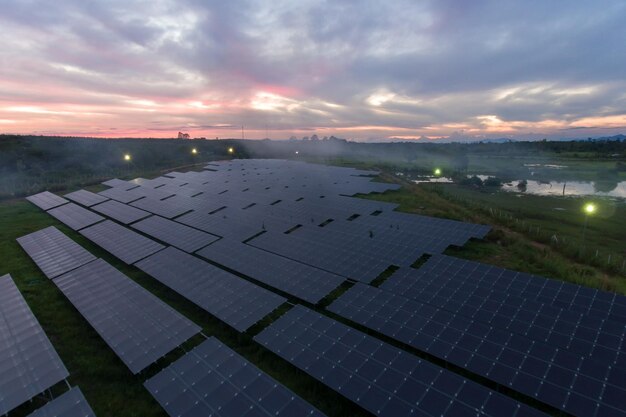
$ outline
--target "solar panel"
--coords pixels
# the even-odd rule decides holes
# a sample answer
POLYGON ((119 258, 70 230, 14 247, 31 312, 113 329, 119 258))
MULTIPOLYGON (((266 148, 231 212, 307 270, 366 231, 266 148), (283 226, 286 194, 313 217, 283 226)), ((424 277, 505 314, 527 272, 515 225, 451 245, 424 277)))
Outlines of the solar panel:
POLYGON ((150 213, 139 209, 116 201, 110 200, 92 207, 92 209, 113 219, 125 224, 129 224, 146 217, 150 216, 150 213))
POLYGON ((466 274, 462 274, 460 282, 447 275, 431 274, 408 268, 401 268, 382 284, 382 288, 431 305, 462 315, 467 318, 532 338, 566 350, 597 359, 601 358, 606 363, 612 363, 626 368, 626 329, 622 323, 611 321, 602 321, 555 307, 494 290, 491 284, 477 285, 471 279, 465 280, 466 274))
POLYGON ((599 322, 605 319, 615 320, 621 323, 626 322, 626 296, 604 291, 593 289, 570 283, 506 269, 478 262, 465 260, 448 256, 438 255, 431 258, 421 267, 419 271, 428 271, 429 276, 442 276, 448 280, 453 279, 459 282, 471 282, 477 285, 490 288, 516 296, 537 301, 563 309, 597 318, 599 322))
POLYGON ((105 190, 98 193, 100 195, 117 201, 121 203, 129 203, 144 197, 143 193, 138 192, 136 188, 128 190, 121 188, 116 187, 105 190))
POLYGON ((88 403, 79 387, 73 387, 68 391, 51 401, 28 416, 29 417, 95 417, 95 414, 88 403))
POLYGON ((216 241, 220 237, 206 233, 185 225, 157 216, 151 216, 132 225, 132 227, 142 232, 187 252, 193 252, 216 241))
MULTIPOLYGON (((177 218, 176 221, 199 229, 219 236, 235 239, 242 241, 267 228, 271 228, 270 219, 258 218, 251 218, 246 214, 245 210, 230 208, 227 207, 212 214, 207 213, 197 210, 177 218)), ((286 229, 289 227, 283 227, 281 231, 286 229)))
MULTIPOLYGON (((625 322, 604 319, 591 315, 560 308, 530 299, 517 296, 508 292, 494 289, 495 285, 488 280, 476 279, 484 275, 484 271, 460 271, 442 269, 442 274, 437 272, 439 262, 455 263, 464 261, 451 257, 434 256, 418 270, 408 269, 400 269, 383 284, 384 288, 418 300, 424 291, 437 292, 462 303, 478 302, 486 307, 482 309, 481 316, 489 321, 488 311, 498 312, 534 324, 533 334, 557 345, 562 344, 563 340, 559 341, 559 333, 569 334, 572 341, 566 341, 568 349, 572 349, 579 353, 589 353, 584 347, 577 343, 578 338, 599 345, 602 358, 615 357, 611 352, 616 350, 623 352, 624 341, 626 334, 625 322), (539 328, 549 326, 550 332, 543 330, 538 334, 539 328)), ((492 270, 490 265, 481 264, 481 270, 492 270)), ((517 276, 514 271, 506 271, 506 275, 517 276)), ((613 293, 608 296, 614 297, 613 293)))
POLYGON ((122 180, 115 178, 108 180, 100 183, 109 187, 120 187, 126 189, 133 187, 134 185, 128 182, 129 181, 122 180))
POLYGON ((96 259, 94 256, 54 227, 52 226, 21 237, 16 240, 48 278, 52 278, 92 261, 96 259))
POLYGON ((48 191, 45 191, 40 193, 26 197, 26 199, 40 208, 44 210, 48 210, 55 207, 62 205, 69 201, 48 191))
POLYGON ((101 247, 126 263, 131 264, 152 254, 164 248, 164 246, 154 241, 116 223, 109 220, 105 221, 81 230, 80 233, 101 247))
POLYGON ((170 199, 162 200, 155 198, 146 197, 131 203, 131 205, 166 218, 173 218, 191 210, 183 205, 178 205, 176 200, 170 202, 170 199))
POLYGON ((623 385, 624 369, 613 367, 595 359, 581 356, 532 339, 485 325, 462 316, 373 287, 357 283, 329 306, 328 310, 461 367, 557 408, 582 417, 595 415, 596 410, 602 411, 601 415, 612 415, 626 406, 626 390, 623 385))
POLYGON ((195 257, 172 247, 171 246, 137 263, 137 267, 237 330, 243 332, 282 304, 286 299, 195 257))
POLYGON ((102 259, 95 261, 57 278, 54 282, 69 300, 132 372, 136 374, 199 332, 201 328, 186 318, 102 259))
POLYGON ((81 189, 77 191, 66 194, 64 197, 70 200, 87 207, 90 207, 96 204, 101 203, 109 199, 107 197, 96 194, 86 190, 81 189))
POLYGON ((529 407, 410 354, 307 308, 297 305, 253 338, 259 343, 329 387, 377 416, 469 416, 473 415, 498 416, 538 416, 543 414, 529 407))
POLYGON ((356 252, 350 248, 331 247, 328 243, 320 239, 306 239, 295 236, 297 232, 290 234, 267 232, 248 242, 251 246, 263 249, 288 258, 352 279, 370 283, 390 266, 389 262, 356 252))
POLYGON ((343 282, 345 278, 274 254, 236 241, 225 238, 199 251, 199 255, 292 295, 314 304, 318 302, 343 282))
POLYGON ((222 343, 216 337, 211 337, 153 377, 146 381, 145 386, 152 395, 170 416, 217 416, 221 417, 260 416, 324 416, 321 412, 222 343))
POLYGON ((69 375, 67 370, 9 274, 0 277, 0 414, 5 414, 64 379, 69 375))
POLYGON ((96 223, 104 219, 103 217, 73 203, 69 203, 49 210, 48 213, 66 225, 74 230, 78 230, 96 223))

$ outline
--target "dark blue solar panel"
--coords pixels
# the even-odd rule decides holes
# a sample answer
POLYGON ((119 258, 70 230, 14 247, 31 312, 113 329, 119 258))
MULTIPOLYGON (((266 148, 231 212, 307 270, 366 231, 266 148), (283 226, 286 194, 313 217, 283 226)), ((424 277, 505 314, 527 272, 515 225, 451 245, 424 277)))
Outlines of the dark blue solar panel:
POLYGON ((227 238, 224 238, 199 251, 198 255, 265 283, 314 304, 318 302, 343 282, 346 278, 280 256, 227 238))
POLYGON ((136 263, 137 267, 223 321, 240 331, 244 331, 282 304, 286 299, 193 256, 174 248, 170 247, 136 263))
MULTIPOLYGON (((567 408, 567 402, 559 402, 556 395, 542 397, 539 388, 548 382, 564 397, 569 397, 574 393, 583 397, 590 406, 599 407, 601 404, 619 410, 620 402, 611 402, 591 395, 587 392, 574 392, 571 387, 575 379, 584 377, 598 386, 606 385, 608 375, 617 374, 624 375, 624 369, 611 366, 598 360, 562 351, 550 345, 473 321, 465 317, 376 288, 362 284, 356 284, 327 308, 331 311, 365 326, 508 387, 560 409, 570 412, 567 408)), ((623 385, 612 385, 616 389, 626 395, 623 385)))
POLYGON ((95 414, 88 403, 81 391, 79 387, 74 387, 65 393, 51 401, 28 416, 29 417, 95 417, 95 414))
POLYGON ((153 377, 146 381, 145 386, 170 416, 213 416, 228 417, 251 416, 302 416, 323 417, 322 413, 238 354, 223 344, 217 338, 211 337, 153 377))
POLYGON ((5 275, 0 278, 0 414, 5 414, 64 379, 68 376, 68 372, 10 275, 5 275))
POLYGON ((286 360, 349 399, 376 415, 397 417, 402 416, 466 415, 521 416, 544 415, 537 411, 430 363, 422 360, 390 345, 304 307, 297 305, 256 336, 255 340, 286 360))
POLYGON ((453 275, 430 273, 430 268, 415 270, 401 267, 380 287, 382 288, 490 325, 529 337, 588 357, 599 358, 608 363, 612 362, 619 366, 626 366, 625 344, 626 330, 624 325, 614 321, 591 318, 586 315, 569 311, 492 289, 489 284, 476 283, 462 275, 453 275))

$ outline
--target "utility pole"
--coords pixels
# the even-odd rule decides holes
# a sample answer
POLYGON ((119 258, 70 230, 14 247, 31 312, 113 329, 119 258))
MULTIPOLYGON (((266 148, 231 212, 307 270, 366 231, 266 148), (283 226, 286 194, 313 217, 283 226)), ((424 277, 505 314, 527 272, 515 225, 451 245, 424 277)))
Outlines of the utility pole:
POLYGON ((241 128, 241 132, 242 140, 244 139, 244 127, 242 124, 241 128))

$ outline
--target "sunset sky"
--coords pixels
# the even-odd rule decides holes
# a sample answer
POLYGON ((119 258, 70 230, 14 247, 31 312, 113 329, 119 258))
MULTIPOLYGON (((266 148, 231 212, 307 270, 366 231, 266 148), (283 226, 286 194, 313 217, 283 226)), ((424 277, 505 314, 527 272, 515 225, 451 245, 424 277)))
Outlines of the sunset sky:
POLYGON ((284 139, 293 136, 337 136, 359 140, 427 138, 552 138, 600 136, 626 132, 626 1, 465 0, 401 1, 289 1, 119 0, 106 1, 60 0, 50 1, 0 0, 0 132, 90 136, 173 137, 179 131, 206 137, 240 137, 243 124, 246 137, 284 139))

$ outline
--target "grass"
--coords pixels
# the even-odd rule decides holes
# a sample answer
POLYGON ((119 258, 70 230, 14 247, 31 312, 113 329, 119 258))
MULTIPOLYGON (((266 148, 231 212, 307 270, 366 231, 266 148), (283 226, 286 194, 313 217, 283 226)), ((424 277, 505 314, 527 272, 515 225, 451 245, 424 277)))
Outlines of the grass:
MULTIPOLYGON (((361 196, 375 200, 397 203, 401 211, 471 222, 493 225, 493 229, 484 240, 472 240, 461 248, 451 247, 444 253, 462 258, 489 263, 503 267, 545 276, 592 287, 626 294, 626 281, 621 273, 594 264, 590 251, 587 263, 578 254, 574 254, 556 245, 537 239, 536 226, 540 226, 541 238, 554 234, 574 240, 581 232, 580 212, 575 209, 582 205, 575 199, 547 199, 550 203, 566 205, 568 209, 566 218, 560 218, 562 211, 546 210, 545 197, 533 196, 527 200, 515 198, 513 194, 499 193, 492 195, 448 185, 416 184, 405 182, 389 173, 382 173, 381 180, 399 182, 404 185, 400 190, 361 196), (507 217, 501 220, 491 214, 487 205, 490 201, 490 207, 497 207, 509 215, 509 210, 525 220, 522 230, 530 224, 532 229, 528 236, 515 228, 515 221, 507 217)), ((605 214, 590 220, 587 232, 587 245, 601 245, 608 250, 623 250, 626 224, 618 220, 626 217, 626 207, 607 200, 605 214)))

